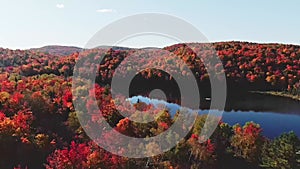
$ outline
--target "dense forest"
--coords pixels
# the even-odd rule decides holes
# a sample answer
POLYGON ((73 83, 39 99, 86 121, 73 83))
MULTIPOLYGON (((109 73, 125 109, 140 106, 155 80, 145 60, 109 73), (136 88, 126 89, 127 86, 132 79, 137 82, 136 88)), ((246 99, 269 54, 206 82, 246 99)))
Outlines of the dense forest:
MULTIPOLYGON (((0 168, 45 168, 49 169, 124 168, 209 168, 213 169, 230 168, 264 168, 293 169, 300 168, 300 140, 294 132, 286 133, 272 140, 263 136, 261 126, 253 122, 231 126, 221 121, 212 136, 203 143, 199 142, 201 131, 207 115, 198 115, 195 123, 187 136, 173 148, 163 154, 147 158, 131 158, 121 157, 111 153, 96 145, 86 134, 77 117, 80 113, 74 107, 72 93, 83 93, 89 96, 95 96, 102 114, 107 122, 117 131, 127 136, 140 138, 155 136, 167 130, 176 120, 179 113, 172 117, 167 109, 157 110, 148 113, 161 114, 156 120, 148 124, 133 122, 121 115, 118 111, 133 113, 131 106, 115 107, 110 85, 116 68, 130 55, 143 53, 143 49, 108 49, 100 48, 79 50, 79 48, 57 48, 49 48, 29 50, 13 50, 0 48, 0 168), (81 74, 83 84, 92 79, 84 79, 96 64, 98 74, 94 80, 96 85, 90 90, 83 85, 72 89, 72 78, 75 66, 79 62, 86 67, 78 70, 81 74)), ((180 104, 180 94, 173 77, 166 72, 175 72, 187 77, 195 78, 199 87, 201 98, 200 108, 207 109, 209 105, 201 104, 206 97, 210 97, 210 78, 219 78, 219 73, 223 72, 226 76, 228 97, 247 97, 248 93, 253 91, 276 95, 299 101, 300 95, 300 46, 277 44, 261 44, 242 42, 221 42, 209 44, 196 43, 186 44, 179 44, 162 48, 169 53, 151 52, 150 57, 169 55, 165 62, 172 66, 165 67, 165 71, 154 69, 145 69, 137 74, 130 89, 130 96, 141 95, 148 96, 150 91, 156 88, 160 88, 166 92, 168 101, 180 104), (182 65, 172 59, 177 56, 186 63, 192 74, 185 70, 182 65), (210 60, 213 54, 220 58, 221 64, 214 65, 210 60), (209 71, 213 71, 213 76, 209 76, 209 71), (203 60, 208 61, 204 65, 203 60)), ((124 145, 121 140, 115 140, 113 135, 103 128, 104 142, 110 142, 115 145, 124 145)), ((119 70, 124 72, 136 69, 135 66, 151 64, 141 60, 132 60, 127 68, 119 70)), ((91 100, 87 97, 82 99, 86 112, 98 112, 90 105, 91 100)), ((147 111, 151 105, 142 102, 133 104, 136 109, 147 111)), ((102 124, 97 120, 98 116, 94 116, 86 120, 89 125, 97 125, 100 129, 102 124)), ((161 147, 154 143, 150 145, 142 145, 154 153, 161 147)), ((234 101, 226 102, 228 108, 234 106, 234 101)), ((165 65, 157 59, 152 60, 159 65, 165 65)), ((176 132, 169 139, 175 139, 176 132)))

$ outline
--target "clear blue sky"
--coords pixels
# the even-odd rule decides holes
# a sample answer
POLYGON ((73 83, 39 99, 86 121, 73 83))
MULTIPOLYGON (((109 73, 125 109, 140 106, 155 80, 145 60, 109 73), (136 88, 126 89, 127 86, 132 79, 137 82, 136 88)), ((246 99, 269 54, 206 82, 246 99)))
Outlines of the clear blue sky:
POLYGON ((258 42, 273 42, 295 44, 300 44, 300 0, 254 0, 248 1, 244 0, 205 0, 113 0, 9 0, 0 0, 0 47, 10 48, 14 49, 19 48, 24 49, 34 47, 40 47, 46 45, 69 45, 82 47, 96 32, 106 25, 120 18, 134 14, 149 12, 156 12, 170 14, 182 18, 195 26, 211 41, 221 41, 236 40, 258 42))

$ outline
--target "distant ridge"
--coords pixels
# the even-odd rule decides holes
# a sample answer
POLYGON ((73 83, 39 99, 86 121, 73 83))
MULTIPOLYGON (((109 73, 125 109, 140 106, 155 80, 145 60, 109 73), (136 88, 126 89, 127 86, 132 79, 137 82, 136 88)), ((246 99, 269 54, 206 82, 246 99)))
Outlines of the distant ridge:
MULTIPOLYGON (((74 46, 67 46, 53 45, 49 45, 47 46, 46 46, 38 48, 32 48, 27 51, 33 51, 37 52, 46 53, 53 55, 60 56, 66 56, 72 54, 76 52, 80 52, 86 48, 82 48, 74 46)), ((271 45, 290 46, 300 46, 300 45, 294 44, 274 43, 259 43, 255 42, 239 41, 225 41, 221 42, 208 42, 211 44, 240 44, 259 45, 271 45)), ((155 47, 146 47, 138 48, 119 46, 111 46, 107 45, 99 46, 92 49, 103 49, 110 50, 108 49, 119 50, 135 50, 139 49, 141 50, 146 49, 144 50, 155 49, 164 49, 168 47, 179 45, 180 44, 172 44, 174 45, 167 46, 163 48, 155 47)), ((188 44, 186 45, 193 44, 202 44, 200 43, 194 42, 196 43, 181 43, 184 44, 188 44)))
POLYGON ((102 46, 94 47, 97 49, 107 49, 120 50, 124 50, 139 49, 160 49, 162 48, 154 47, 147 47, 139 48, 129 47, 115 46, 104 46, 106 45, 102 46))
MULTIPOLYGON (((38 52, 45 53, 53 55, 62 56, 66 56, 72 54, 76 52, 80 52, 85 49, 83 48, 72 46, 67 46, 53 45, 50 45, 46 46, 38 48, 33 48, 29 49, 29 51, 33 51, 38 52)), ((108 49, 117 50, 124 50, 145 49, 160 49, 162 48, 153 47, 135 48, 126 47, 118 46, 108 46, 102 45, 104 46, 100 46, 93 48, 96 49, 103 49, 110 50, 108 49)))
POLYGON ((116 46, 106 46, 105 45, 101 46, 95 47, 95 49, 106 49, 121 50, 126 50, 135 49, 133 48, 128 47, 116 46))
POLYGON ((66 46, 52 45, 48 45, 50 46, 46 46, 39 48, 32 48, 28 50, 44 53, 48 53, 52 55, 57 55, 62 56, 69 55, 76 52, 80 52, 82 49, 82 48, 71 46, 66 46))

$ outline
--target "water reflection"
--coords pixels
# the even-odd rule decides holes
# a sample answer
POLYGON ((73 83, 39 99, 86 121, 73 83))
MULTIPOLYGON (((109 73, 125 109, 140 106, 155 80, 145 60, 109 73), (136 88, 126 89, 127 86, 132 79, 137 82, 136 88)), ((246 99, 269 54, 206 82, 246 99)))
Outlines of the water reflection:
MULTIPOLYGON (((276 137, 285 132, 294 131, 300 137, 300 126, 299 128, 300 120, 300 115, 292 114, 284 114, 269 112, 264 112, 242 111, 231 112, 224 112, 222 117, 223 121, 231 125, 237 124, 238 123, 242 125, 249 121, 252 121, 259 124, 263 129, 263 134, 268 137, 272 138, 276 137)), ((176 104, 166 102, 161 100, 151 99, 141 96, 136 96, 129 99, 133 104, 139 101, 144 102, 148 104, 150 103, 154 105, 165 105, 169 110, 172 116, 176 113, 176 111, 180 109, 180 106, 176 104)), ((196 110, 201 114, 207 114, 209 110, 196 110)))

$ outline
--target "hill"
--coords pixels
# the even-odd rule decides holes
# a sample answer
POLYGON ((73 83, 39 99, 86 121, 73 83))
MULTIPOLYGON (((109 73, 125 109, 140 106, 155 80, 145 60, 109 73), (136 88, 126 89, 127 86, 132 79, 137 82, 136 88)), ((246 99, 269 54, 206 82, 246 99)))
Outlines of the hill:
POLYGON ((80 52, 82 49, 82 48, 70 46, 64 46, 52 45, 50 46, 46 46, 39 48, 34 48, 30 49, 30 50, 38 52, 47 53, 49 54, 62 56, 69 55, 76 52, 80 52))

